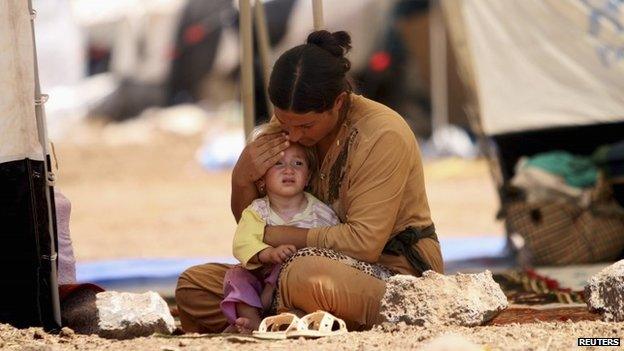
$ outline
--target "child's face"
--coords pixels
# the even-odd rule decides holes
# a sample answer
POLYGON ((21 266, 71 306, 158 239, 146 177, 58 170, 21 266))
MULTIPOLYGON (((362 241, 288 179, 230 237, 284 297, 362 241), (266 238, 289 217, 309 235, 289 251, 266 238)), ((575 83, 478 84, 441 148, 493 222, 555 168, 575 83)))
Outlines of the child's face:
POLYGON ((267 193, 282 196, 293 196, 302 192, 307 184, 309 177, 309 166, 305 151, 301 145, 297 144, 293 144, 284 151, 284 156, 273 166, 267 171, 264 177, 266 189, 267 193))

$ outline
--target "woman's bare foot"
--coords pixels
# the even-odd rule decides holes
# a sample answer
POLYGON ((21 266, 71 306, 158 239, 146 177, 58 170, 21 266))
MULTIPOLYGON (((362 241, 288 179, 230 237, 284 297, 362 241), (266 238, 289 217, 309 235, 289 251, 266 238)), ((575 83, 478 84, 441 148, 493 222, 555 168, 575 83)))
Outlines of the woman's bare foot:
POLYGON ((241 317, 240 317, 235 320, 235 324, 234 325, 237 329, 239 333, 244 334, 251 334, 253 331, 258 329, 259 325, 259 321, 254 321, 249 318, 241 317))

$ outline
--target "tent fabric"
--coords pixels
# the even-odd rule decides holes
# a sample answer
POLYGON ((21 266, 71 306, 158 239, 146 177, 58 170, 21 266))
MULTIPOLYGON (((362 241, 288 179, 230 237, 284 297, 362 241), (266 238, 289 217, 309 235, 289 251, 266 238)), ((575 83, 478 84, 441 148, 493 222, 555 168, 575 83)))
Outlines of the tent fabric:
POLYGON ((49 160, 44 160, 38 125, 45 131, 45 120, 38 121, 35 106, 35 95, 38 90, 33 40, 33 26, 31 21, 30 0, 0 0, 0 217, 3 253, 0 257, 0 266, 9 267, 0 283, 3 299, 0 299, 0 322, 9 323, 17 327, 43 326, 47 331, 60 329, 60 311, 56 270, 56 233, 55 226, 53 189, 47 182, 49 160))
POLYGON ((624 48, 624 39, 616 29, 622 26, 618 10, 623 4, 606 1, 512 0, 464 0, 461 9, 466 28, 466 35, 474 71, 483 130, 486 135, 492 135, 549 128, 610 123, 624 120, 624 56, 620 55, 624 48))
POLYGON ((34 102, 35 88, 32 33, 28 1, 20 0, 5 0, 0 2, 0 68, 0 121, 0 162, 6 162, 24 159, 43 160, 43 152, 38 137, 34 102))

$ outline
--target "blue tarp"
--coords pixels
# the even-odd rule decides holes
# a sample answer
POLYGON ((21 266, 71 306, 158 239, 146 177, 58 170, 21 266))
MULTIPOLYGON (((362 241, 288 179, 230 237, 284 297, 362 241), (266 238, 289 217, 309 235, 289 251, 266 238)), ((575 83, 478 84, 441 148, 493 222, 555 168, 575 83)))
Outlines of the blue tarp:
MULTIPOLYGON (((77 278, 79 282, 104 283, 113 283, 117 281, 128 281, 134 279, 143 281, 151 279, 175 279, 187 268, 191 266, 209 262, 236 263, 234 257, 200 257, 196 258, 137 258, 87 262, 78 262, 77 267, 77 278)), ((440 239, 443 257, 446 262, 472 259, 482 257, 502 257, 506 238, 502 236, 481 236, 479 237, 464 237, 444 238, 440 239)))

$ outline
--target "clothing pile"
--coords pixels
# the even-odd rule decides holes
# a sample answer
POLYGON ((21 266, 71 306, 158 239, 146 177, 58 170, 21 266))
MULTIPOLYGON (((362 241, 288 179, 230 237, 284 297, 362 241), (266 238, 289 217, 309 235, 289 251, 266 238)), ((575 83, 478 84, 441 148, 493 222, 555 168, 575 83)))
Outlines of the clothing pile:
POLYGON ((589 157, 576 156, 563 151, 555 151, 536 155, 530 158, 524 157, 519 160, 516 166, 516 172, 511 181, 512 185, 523 190, 529 203, 538 203, 542 201, 555 201, 564 200, 578 202, 586 207, 589 203, 591 190, 596 183, 598 175, 598 169, 589 157))
POLYGON ((624 211, 622 195, 624 184, 624 142, 600 147, 590 156, 577 156, 564 151, 552 151, 521 158, 516 165, 515 175, 509 182, 516 195, 508 200, 504 207, 507 228, 511 238, 520 252, 521 264, 536 265, 552 265, 608 261, 620 258, 624 253, 624 211))
POLYGON ((624 141, 622 141, 617 143, 603 146, 597 149, 592 158, 596 164, 600 166, 604 173, 605 177, 611 185, 612 192, 614 198, 621 207, 624 207, 624 141))

